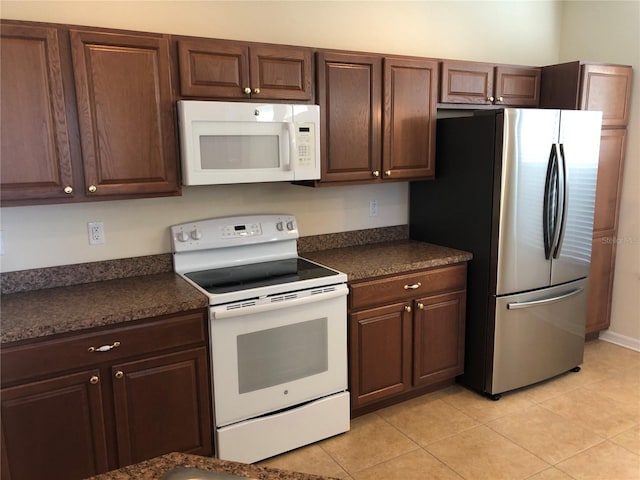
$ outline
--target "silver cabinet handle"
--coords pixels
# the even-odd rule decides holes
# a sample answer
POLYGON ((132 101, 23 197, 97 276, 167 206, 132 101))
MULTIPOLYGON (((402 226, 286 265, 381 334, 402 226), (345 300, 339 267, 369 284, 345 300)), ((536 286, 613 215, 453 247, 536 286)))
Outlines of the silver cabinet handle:
POLYGON ((411 306, 407 305, 405 305, 404 308, 405 311, 409 313, 412 311, 412 310, 411 306))
POLYGON ((116 379, 121 379, 125 376, 124 375, 123 371, 119 370, 117 371, 116 371, 114 375, 116 379))
POLYGON ((63 191, 64 191, 65 194, 69 194, 73 193, 73 188, 70 186, 66 186, 63 191))
POLYGON ((486 99, 490 102, 494 102, 495 98, 492 96, 490 96, 486 99))
POLYGON ((418 309, 423 310, 424 308, 424 304, 420 302, 418 302, 417 305, 418 309))
POLYGON ((245 87, 243 91, 244 91, 245 94, 249 95, 251 92, 251 88, 247 87, 245 87))
POLYGON ((95 193, 97 191, 97 187, 95 185, 91 185, 88 187, 88 191, 91 193, 95 193))
POLYGON ((118 341, 115 341, 113 344, 109 345, 105 345, 98 347, 97 348, 92 346, 88 348, 88 352, 106 352, 111 350, 120 346, 122 344, 118 341))
POLYGON ((98 383, 99 383, 99 377, 94 375, 90 379, 90 383, 94 385, 98 383))
POLYGON ((404 289, 407 290, 411 289, 412 290, 419 288, 421 286, 421 282, 417 282, 416 284, 408 285, 404 285, 404 289))
POLYGON ((379 177, 380 173, 378 170, 376 170, 372 172, 372 175, 375 177, 379 177))
POLYGON ((503 102, 504 100, 502 96, 501 96, 497 98, 497 102, 503 102))
POLYGON ((253 93, 256 94, 260 94, 260 88, 254 88, 253 93))

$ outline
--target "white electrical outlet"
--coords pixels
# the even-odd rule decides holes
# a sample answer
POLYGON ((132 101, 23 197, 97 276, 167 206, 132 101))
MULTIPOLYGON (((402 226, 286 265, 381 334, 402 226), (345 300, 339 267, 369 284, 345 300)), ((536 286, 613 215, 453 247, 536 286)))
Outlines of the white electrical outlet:
POLYGON ((102 222, 88 222, 88 226, 89 244, 94 245, 104 244, 105 240, 104 223, 102 222))
POLYGON ((372 217, 376 217, 378 214, 378 203, 376 199, 372 199, 371 201, 370 199, 370 205, 369 216, 372 217))

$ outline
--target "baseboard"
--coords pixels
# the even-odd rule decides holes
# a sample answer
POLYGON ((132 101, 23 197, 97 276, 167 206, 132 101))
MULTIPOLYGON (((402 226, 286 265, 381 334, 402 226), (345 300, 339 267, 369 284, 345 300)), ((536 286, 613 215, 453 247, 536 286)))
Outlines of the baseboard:
POLYGON ((635 338, 622 335, 608 330, 605 330, 599 333, 599 339, 605 341, 625 347, 640 352, 640 340, 635 338))

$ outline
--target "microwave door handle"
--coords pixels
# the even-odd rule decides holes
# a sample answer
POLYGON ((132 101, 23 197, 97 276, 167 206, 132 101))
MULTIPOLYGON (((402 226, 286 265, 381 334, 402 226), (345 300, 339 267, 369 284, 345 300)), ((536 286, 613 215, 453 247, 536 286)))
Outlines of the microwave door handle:
POLYGON ((283 163, 283 168, 286 170, 291 170, 291 163, 294 158, 297 150, 296 146, 295 133, 295 124, 292 122, 287 122, 288 132, 288 137, 289 150, 285 149, 286 153, 286 157, 283 163))

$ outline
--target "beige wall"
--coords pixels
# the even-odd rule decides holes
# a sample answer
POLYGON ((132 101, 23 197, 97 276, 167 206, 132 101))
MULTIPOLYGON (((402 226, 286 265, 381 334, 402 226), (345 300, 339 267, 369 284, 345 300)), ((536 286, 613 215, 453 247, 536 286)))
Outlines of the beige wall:
MULTIPOLYGON (((638 14, 632 2, 549 2, 541 1, 455 2, 451 1, 375 2, 279 2, 147 1, 139 2, 41 1, 0 1, 0 17, 5 18, 62 23, 332 48, 521 64, 542 65, 567 60, 584 59, 632 63, 638 72, 638 14), (628 46, 635 41, 636 50, 628 46)), ((283 184, 201 187, 185 187, 182 197, 93 203, 77 205, 5 208, 0 209, 4 254, 0 259, 2 271, 6 271, 169 252, 168 225, 213 216, 255 212, 285 212, 297 215, 302 235, 309 235, 408 223, 407 184, 312 189, 283 184), (106 245, 89 247, 87 240, 86 222, 104 221, 106 233, 106 245), (368 217, 369 199, 378 199, 379 217, 368 217)), ((619 320, 638 310, 638 197, 638 138, 632 134, 629 139, 630 160, 625 181, 620 233, 637 242, 622 243, 617 273, 613 325, 620 325, 621 331, 640 339, 640 333, 619 320)), ((637 126, 640 116, 635 102, 633 118, 637 126)))
POLYGON ((640 348, 640 269, 640 1, 612 2, 588 2, 567 2, 563 4, 560 60, 579 59, 632 65, 634 72, 634 82, 632 94, 632 104, 628 129, 627 148, 623 179, 612 314, 610 332, 636 339, 640 348))

